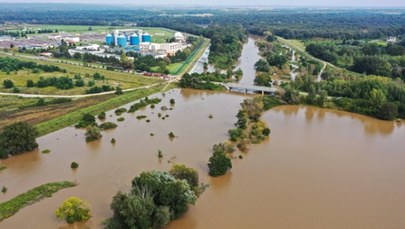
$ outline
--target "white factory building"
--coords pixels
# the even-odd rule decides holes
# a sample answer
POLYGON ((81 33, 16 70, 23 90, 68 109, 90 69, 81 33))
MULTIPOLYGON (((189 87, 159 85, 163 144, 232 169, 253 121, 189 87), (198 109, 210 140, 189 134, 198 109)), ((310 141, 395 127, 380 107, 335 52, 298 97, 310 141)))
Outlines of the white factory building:
POLYGON ((181 51, 188 47, 189 45, 183 43, 177 42, 173 43, 160 43, 162 44, 156 43, 141 43, 140 47, 142 53, 161 53, 167 55, 176 55, 174 54, 178 51, 181 51))
POLYGON ((178 42, 185 43, 186 41, 186 39, 184 35, 180 32, 176 32, 174 35, 175 40, 178 42))

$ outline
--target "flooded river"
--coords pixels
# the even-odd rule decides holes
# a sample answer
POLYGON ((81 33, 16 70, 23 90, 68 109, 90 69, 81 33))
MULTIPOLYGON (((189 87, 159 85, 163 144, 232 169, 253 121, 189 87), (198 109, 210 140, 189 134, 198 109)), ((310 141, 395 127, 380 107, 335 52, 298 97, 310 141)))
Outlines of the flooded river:
MULTIPOLYGON (((85 143, 83 130, 66 128, 38 139, 41 150, 47 148, 51 150, 51 154, 30 153, 2 161, 8 168, 0 173, 0 184, 9 188, 7 194, 1 196, 1 201, 9 199, 20 193, 43 183, 60 180, 77 180, 79 186, 61 191, 49 198, 26 208, 0 223, 0 228, 72 228, 55 219, 53 212, 66 197, 77 196, 91 203, 93 216, 86 226, 99 229, 103 220, 111 215, 109 207, 112 197, 118 190, 129 190, 131 179, 142 171, 155 169, 166 170, 172 165, 167 161, 171 159, 176 163, 183 163, 198 170, 202 181, 210 186, 185 216, 171 224, 169 228, 346 228, 405 228, 403 217, 405 210, 405 155, 404 151, 405 126, 398 123, 380 121, 360 115, 309 107, 285 106, 274 108, 262 116, 272 129, 271 139, 259 145, 253 145, 243 160, 234 160, 234 167, 230 173, 220 178, 208 178, 206 164, 211 153, 211 146, 226 139, 226 133, 236 120, 235 115, 243 98, 241 95, 176 89, 169 92, 155 109, 148 108, 133 114, 124 114, 125 120, 117 129, 103 133, 103 140, 90 144, 85 143), (173 110, 162 112, 159 106, 168 105, 170 97, 177 100, 173 110), (80 164, 78 171, 71 171, 70 164, 73 160, 80 164), (136 115, 147 115, 151 123, 136 119, 136 115), (170 115, 165 121, 157 117, 158 111, 170 115), (167 136, 172 130, 178 137, 171 142, 167 136), (165 158, 160 162, 156 154, 160 148, 165 158), (114 147, 110 142, 113 136, 118 141, 114 147), (213 119, 208 118, 209 113, 213 115, 213 119), (151 138, 150 133, 156 134, 151 138)), ((117 117, 111 112, 107 112, 108 121, 115 121, 117 117)))
POLYGON ((239 83, 244 84, 250 85, 254 85, 254 80, 256 75, 256 71, 254 67, 255 63, 260 60, 259 50, 257 46, 255 44, 257 37, 258 36, 254 36, 250 35, 248 39, 247 43, 244 44, 243 50, 240 58, 236 67, 236 69, 240 68, 243 72, 243 76, 239 83))
MULTIPOLYGON (((210 186, 185 216, 169 225, 169 229, 188 229, 303 228, 368 228, 405 228, 405 141, 405 124, 381 121, 367 117, 344 112, 300 106, 279 106, 263 114, 262 119, 267 122, 272 131, 270 139, 258 145, 253 145, 249 153, 243 154, 244 159, 234 159, 232 171, 221 178, 211 178, 207 176, 208 171, 207 164, 212 145, 227 140, 227 131, 236 120, 236 114, 244 97, 238 94, 175 89, 167 93, 161 102, 154 110, 149 107, 134 114, 122 114, 126 121, 118 123, 118 129, 104 132, 102 140, 89 144, 85 143, 84 130, 66 128, 38 139, 39 150, 1 161, 8 168, 0 172, 0 186, 8 187, 8 193, 0 195, 1 203, 43 183, 65 180, 78 181, 77 187, 60 191, 53 196, 27 207, 0 223, 0 228, 38 229, 49 228, 102 228, 102 221, 112 215, 109 205, 118 190, 127 191, 133 178, 145 170, 168 170, 173 163, 181 163, 199 170, 200 180, 210 186), (89 202, 94 216, 86 224, 70 226, 56 219, 53 212, 65 199, 74 195, 89 202), (161 106, 170 106, 169 101, 173 97, 176 102, 172 110, 161 111, 161 106), (80 166, 75 172, 69 168, 72 161, 78 162, 80 166), (151 122, 135 119, 139 115, 146 115, 151 122), (157 155, 158 150, 163 151, 164 159, 160 161, 157 155), (164 120, 158 117, 159 112, 170 116, 164 120), (171 131, 178 137, 171 141, 168 136, 171 131), (40 154, 42 149, 51 149, 51 154, 40 154), (117 142, 114 147, 110 142, 111 138, 115 138, 117 142), (213 119, 207 118, 212 113, 213 119)), ((252 66, 259 58, 252 38, 250 38, 240 62, 244 72, 242 83, 253 84, 254 70, 252 66)), ((116 122, 117 117, 111 110, 107 115, 107 121, 116 122)))
POLYGON ((325 228, 405 228, 404 214, 405 210, 405 166, 405 155, 404 151, 405 125, 389 123, 358 115, 310 107, 284 106, 273 109, 262 117, 271 126, 272 132, 270 140, 262 144, 253 146, 243 160, 237 161, 232 172, 225 177, 211 180, 211 187, 185 217, 173 223, 171 228, 325 228))

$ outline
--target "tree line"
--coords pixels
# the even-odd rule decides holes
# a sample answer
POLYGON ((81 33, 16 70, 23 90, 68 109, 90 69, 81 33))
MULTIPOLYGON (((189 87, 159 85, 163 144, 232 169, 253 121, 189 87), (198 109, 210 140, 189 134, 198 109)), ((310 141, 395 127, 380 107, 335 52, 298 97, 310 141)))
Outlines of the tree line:
POLYGON ((7 58, 0 57, 0 70, 8 73, 12 71, 16 71, 24 69, 30 69, 34 71, 38 71, 38 69, 43 71, 46 72, 61 72, 66 73, 66 70, 53 65, 45 65, 34 63, 36 62, 18 60, 18 59, 11 58, 5 57, 7 58))
POLYGON ((305 76, 301 78, 297 78, 295 82, 286 87, 286 91, 284 95, 284 100, 290 103, 300 103, 300 102, 324 106, 324 103, 328 100, 327 96, 332 96, 331 102, 339 108, 351 112, 363 114, 386 120, 393 120, 397 118, 405 118, 405 84, 403 81, 379 76, 348 76, 338 72, 328 67, 323 75, 326 78, 320 82, 316 82, 312 76, 305 76), (307 98, 303 101, 298 94, 298 90, 308 92, 307 98))

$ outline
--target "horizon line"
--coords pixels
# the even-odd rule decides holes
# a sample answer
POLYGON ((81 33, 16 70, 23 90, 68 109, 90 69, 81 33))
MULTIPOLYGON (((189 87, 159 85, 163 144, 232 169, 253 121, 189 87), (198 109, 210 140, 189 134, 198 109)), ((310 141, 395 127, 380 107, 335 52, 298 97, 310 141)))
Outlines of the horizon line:
POLYGON ((2 1, 0 0, 0 4, 12 4, 16 5, 23 4, 38 4, 72 5, 84 5, 107 6, 114 6, 118 7, 127 6, 156 7, 157 5, 163 7, 181 8, 194 7, 206 7, 213 8, 217 7, 224 8, 237 8, 241 7, 258 8, 269 8, 267 9, 276 8, 290 8, 313 9, 326 9, 330 8, 341 9, 353 8, 358 9, 394 9, 401 10, 405 9, 405 5, 401 6, 387 5, 388 6, 380 5, 369 5, 365 6, 357 5, 348 5, 344 6, 334 5, 287 5, 265 4, 189 4, 179 3, 165 4, 151 3, 147 4, 143 3, 113 3, 105 2, 101 3, 75 2, 18 2, 2 1))

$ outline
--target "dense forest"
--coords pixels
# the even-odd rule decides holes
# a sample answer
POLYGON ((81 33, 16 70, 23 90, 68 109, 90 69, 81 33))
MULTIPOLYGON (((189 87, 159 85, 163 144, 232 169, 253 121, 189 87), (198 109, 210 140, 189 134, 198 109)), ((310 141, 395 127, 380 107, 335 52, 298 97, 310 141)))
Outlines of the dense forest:
POLYGON ((342 41, 329 41, 322 41, 312 42, 306 47, 306 51, 317 58, 324 60, 333 64, 353 71, 359 73, 364 73, 368 75, 380 75, 394 78, 398 77, 405 80, 405 40, 395 44, 381 45, 373 42, 357 41, 350 41, 346 40, 342 41))
POLYGON ((137 8, 113 6, 94 6, 90 11, 87 6, 78 4, 61 7, 56 4, 27 4, 23 6, 14 4, 1 4, 0 13, 6 21, 45 24, 102 25, 121 25, 131 23, 141 25, 158 25, 175 29, 180 26, 190 33, 199 34, 203 27, 214 24, 227 25, 241 25, 251 33, 262 35, 265 31, 273 30, 276 35, 291 39, 305 39, 317 37, 339 39, 375 39, 387 36, 397 36, 405 33, 405 11, 398 9, 364 10, 326 9, 322 10, 308 9, 233 9, 171 9, 147 8, 141 9, 137 8), (208 17, 197 16, 202 13, 213 15, 208 17), (183 17, 177 15, 188 15, 183 17), (19 10, 12 10, 18 8, 19 10))
MULTIPOLYGON (((209 61, 218 68, 227 69, 233 66, 240 55, 243 43, 248 32, 254 34, 263 35, 269 30, 276 36, 280 36, 289 39, 337 39, 346 42, 361 39, 380 39, 389 36, 396 36, 401 39, 405 37, 405 11, 400 9, 382 10, 306 9, 224 9, 186 9, 143 8, 145 9, 115 6, 110 7, 102 6, 95 6, 90 11, 85 5, 75 4, 69 4, 62 7, 57 4, 27 4, 23 6, 14 4, 1 4, 0 13, 6 21, 42 24, 97 25, 128 25, 164 27, 203 36, 212 40, 212 45, 209 61), (208 14, 201 18, 200 14, 208 14), (12 10, 19 7, 18 11, 12 10)), ((392 59, 387 61, 392 65, 391 73, 398 70, 395 66, 402 66, 399 60, 392 59)), ((346 57, 345 51, 340 48, 330 51, 346 57)), ((364 72, 372 72, 355 65, 352 70, 364 72)), ((399 52, 396 46, 384 51, 388 53, 399 52)), ((389 76, 392 74, 383 74, 389 76)))

